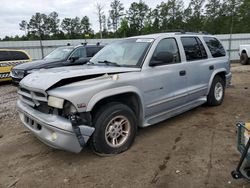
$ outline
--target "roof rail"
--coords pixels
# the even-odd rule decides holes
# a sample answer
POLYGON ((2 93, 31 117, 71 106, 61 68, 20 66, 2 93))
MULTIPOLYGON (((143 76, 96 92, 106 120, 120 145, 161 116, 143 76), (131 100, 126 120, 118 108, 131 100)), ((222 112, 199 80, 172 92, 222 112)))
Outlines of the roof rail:
POLYGON ((165 32, 170 33, 168 32, 174 33, 178 33, 185 34, 186 33, 184 29, 166 29, 168 30, 163 30, 163 32, 165 32))

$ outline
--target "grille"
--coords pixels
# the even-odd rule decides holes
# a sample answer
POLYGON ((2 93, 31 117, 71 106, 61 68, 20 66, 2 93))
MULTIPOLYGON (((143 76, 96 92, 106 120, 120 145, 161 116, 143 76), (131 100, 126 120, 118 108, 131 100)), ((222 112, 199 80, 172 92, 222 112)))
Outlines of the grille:
POLYGON ((18 92, 20 99, 21 100, 25 103, 33 107, 39 107, 40 105, 44 105, 46 104, 47 106, 47 97, 46 93, 39 92, 35 91, 27 90, 29 89, 23 88, 21 87, 18 91, 18 92))

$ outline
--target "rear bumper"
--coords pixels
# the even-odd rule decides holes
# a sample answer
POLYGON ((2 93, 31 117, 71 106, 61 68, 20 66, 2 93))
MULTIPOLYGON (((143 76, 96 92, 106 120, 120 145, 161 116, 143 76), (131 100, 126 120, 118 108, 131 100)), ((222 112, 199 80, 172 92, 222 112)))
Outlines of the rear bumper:
MULTIPOLYGON (((28 128, 37 138, 47 145, 51 146, 51 147, 72 152, 78 153, 82 150, 82 146, 80 145, 76 136, 72 129, 72 125, 70 121, 62 117, 52 114, 46 114, 38 111, 25 104, 18 99, 17 106, 19 112, 19 116, 24 126, 28 128)), ((80 127, 82 135, 83 135, 85 143, 86 143, 94 131, 94 128, 88 126, 82 125, 78 127, 80 127)))
POLYGON ((229 87, 231 83, 232 75, 231 71, 230 74, 229 72, 226 76, 226 87, 229 87))

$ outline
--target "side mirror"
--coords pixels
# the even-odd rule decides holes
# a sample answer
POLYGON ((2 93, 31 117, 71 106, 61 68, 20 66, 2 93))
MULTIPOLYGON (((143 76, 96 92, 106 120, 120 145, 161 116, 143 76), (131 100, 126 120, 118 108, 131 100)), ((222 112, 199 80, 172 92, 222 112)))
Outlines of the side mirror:
POLYGON ((173 62, 174 57, 172 53, 167 51, 160 51, 162 52, 158 52, 152 59, 149 65, 151 66, 155 66, 165 64, 169 64, 173 62))
POLYGON ((75 57, 73 56, 69 58, 70 62, 73 63, 77 60, 79 59, 79 57, 75 57))

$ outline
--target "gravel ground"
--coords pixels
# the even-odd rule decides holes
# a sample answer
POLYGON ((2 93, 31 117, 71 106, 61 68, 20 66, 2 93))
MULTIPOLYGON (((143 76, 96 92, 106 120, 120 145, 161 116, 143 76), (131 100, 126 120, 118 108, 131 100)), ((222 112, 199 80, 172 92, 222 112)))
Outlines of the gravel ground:
POLYGON ((99 157, 87 148, 79 154, 74 154, 49 148, 38 140, 23 127, 19 120, 15 106, 17 96, 15 87, 7 84, 0 86, 0 187, 149 187, 194 188, 209 187, 214 188, 229 187, 250 187, 250 185, 243 180, 233 180, 229 173, 235 168, 240 156, 236 149, 236 130, 235 125, 239 120, 244 121, 250 121, 250 66, 243 66, 233 65, 232 69, 233 73, 233 86, 226 90, 225 100, 221 106, 215 107, 202 106, 194 109, 151 127, 140 129, 134 144, 129 150, 119 155, 108 157, 99 157))

